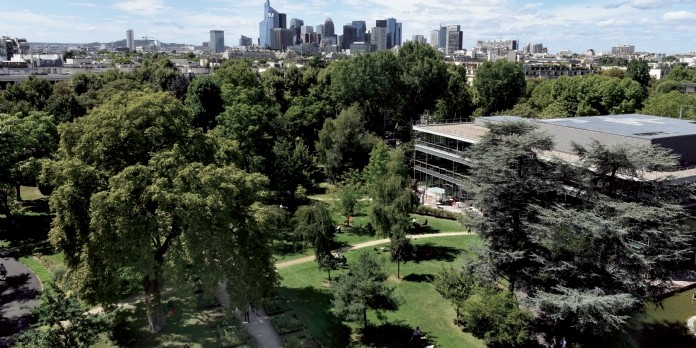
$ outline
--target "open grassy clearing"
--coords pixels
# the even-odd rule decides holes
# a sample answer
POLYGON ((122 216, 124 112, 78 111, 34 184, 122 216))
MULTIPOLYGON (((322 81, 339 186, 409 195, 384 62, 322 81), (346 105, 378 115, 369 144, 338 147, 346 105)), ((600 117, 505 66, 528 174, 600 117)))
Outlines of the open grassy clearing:
MULTIPOLYGON (((389 284, 397 287, 396 293, 402 297, 404 301, 400 309, 392 313, 387 313, 387 323, 380 323, 372 312, 368 314, 370 322, 386 337, 397 339, 395 335, 410 335, 415 326, 419 326, 435 343, 437 347, 484 347, 483 342, 453 326, 455 312, 451 304, 437 293, 430 282, 434 274, 446 265, 459 266, 463 260, 472 257, 471 249, 481 244, 478 236, 457 236, 418 240, 413 243, 418 249, 417 261, 409 262, 401 265, 402 280, 396 279, 396 264, 388 261, 388 253, 376 251, 377 247, 345 253, 349 264, 362 252, 374 252, 384 257, 390 275, 389 284)), ((312 336, 324 346, 331 347, 346 346, 351 340, 351 333, 359 332, 357 325, 350 323, 344 323, 331 312, 332 293, 327 281, 327 272, 319 271, 315 262, 293 266, 279 271, 283 279, 280 291, 303 322, 312 336)), ((332 277, 340 276, 345 270, 332 271, 332 277)), ((383 346, 385 342, 372 342, 376 346, 383 346)))

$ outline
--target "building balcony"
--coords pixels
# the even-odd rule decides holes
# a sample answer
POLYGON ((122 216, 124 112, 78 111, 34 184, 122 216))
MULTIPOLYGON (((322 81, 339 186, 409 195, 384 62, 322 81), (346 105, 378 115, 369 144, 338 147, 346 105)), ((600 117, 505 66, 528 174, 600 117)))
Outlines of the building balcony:
POLYGON ((414 170, 418 171, 425 174, 438 178, 459 186, 459 187, 463 187, 466 179, 466 176, 456 172, 439 167, 431 165, 421 161, 414 161, 414 170))
POLYGON ((469 160, 464 157, 464 152, 453 149, 437 144, 431 143, 421 140, 415 140, 415 150, 424 153, 440 158, 446 159, 457 163, 464 164, 468 164, 469 160))

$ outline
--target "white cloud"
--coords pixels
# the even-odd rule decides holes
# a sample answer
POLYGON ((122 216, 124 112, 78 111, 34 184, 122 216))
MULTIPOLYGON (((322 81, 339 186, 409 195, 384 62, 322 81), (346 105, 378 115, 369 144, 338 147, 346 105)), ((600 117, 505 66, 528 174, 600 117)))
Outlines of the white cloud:
POLYGON ((130 0, 116 3, 115 6, 120 9, 126 11, 132 12, 138 14, 148 15, 152 15, 165 10, 168 9, 163 0, 130 0))
POLYGON ((608 19, 606 20, 602 20, 597 22, 597 25, 603 27, 612 27, 629 26, 633 24, 633 22, 629 20, 613 19, 608 19))
POLYGON ((675 12, 668 12, 664 14, 663 13, 662 19, 668 21, 679 21, 696 20, 696 13, 685 11, 679 11, 675 12))
POLYGON ((691 1, 675 0, 631 0, 629 3, 632 7, 645 10, 650 9, 655 9, 670 6, 674 4, 686 2, 690 2, 691 1))
POLYGON ((93 3, 83 2, 76 2, 68 4, 71 6, 81 7, 96 8, 97 6, 97 5, 93 3))

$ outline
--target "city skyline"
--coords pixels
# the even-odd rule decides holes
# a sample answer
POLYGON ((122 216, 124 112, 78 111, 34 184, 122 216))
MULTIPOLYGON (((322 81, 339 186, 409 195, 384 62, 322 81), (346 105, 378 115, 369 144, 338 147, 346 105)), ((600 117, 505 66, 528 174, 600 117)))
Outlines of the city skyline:
MULTIPOLYGON (((270 3, 278 12, 286 13, 288 18, 301 18, 306 25, 313 26, 323 23, 326 17, 331 17, 337 28, 353 21, 366 21, 368 30, 374 26, 375 20, 393 17, 403 24, 403 39, 409 39, 414 35, 422 35, 429 39, 431 31, 442 25, 460 25, 463 32, 463 47, 470 50, 477 40, 518 39, 521 44, 541 42, 552 52, 567 49, 579 54, 591 48, 598 52, 610 51, 613 45, 634 45, 637 51, 659 52, 670 54, 696 51, 696 38, 690 32, 690 24, 696 20, 695 0, 630 0, 586 1, 580 4, 565 0, 548 3, 514 0, 493 0, 485 3, 470 0, 432 1, 426 4, 419 0, 346 1, 316 0, 306 2, 278 0, 270 3)), ((133 29, 135 40, 145 36, 161 41, 199 45, 210 38, 210 30, 223 30, 231 42, 236 42, 242 34, 256 41, 265 0, 242 1, 238 0, 205 0, 194 2, 179 0, 149 0, 99 1, 81 0, 63 3, 43 0, 28 3, 14 2, 3 4, 3 8, 9 15, 5 17, 1 34, 16 37, 25 37, 31 42, 55 42, 74 43, 123 41, 126 29, 133 29)))

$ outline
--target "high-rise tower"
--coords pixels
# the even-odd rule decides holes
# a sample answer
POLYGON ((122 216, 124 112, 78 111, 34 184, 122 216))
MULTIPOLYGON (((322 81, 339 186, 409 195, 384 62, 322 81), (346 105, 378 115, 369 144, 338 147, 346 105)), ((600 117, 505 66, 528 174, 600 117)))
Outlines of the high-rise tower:
POLYGON ((224 42, 224 31, 220 30, 211 30, 210 33, 210 43, 211 51, 214 53, 220 53, 224 52, 225 45, 224 42))
POLYGON ((270 48, 272 45, 272 36, 273 29, 286 29, 286 16, 284 13, 280 13, 271 7, 269 0, 267 0, 264 5, 264 18, 259 24, 259 46, 265 48, 270 48))
POLYGON ((135 45, 134 38, 134 34, 132 29, 128 29, 126 32, 126 46, 130 52, 136 51, 135 50, 135 45))

